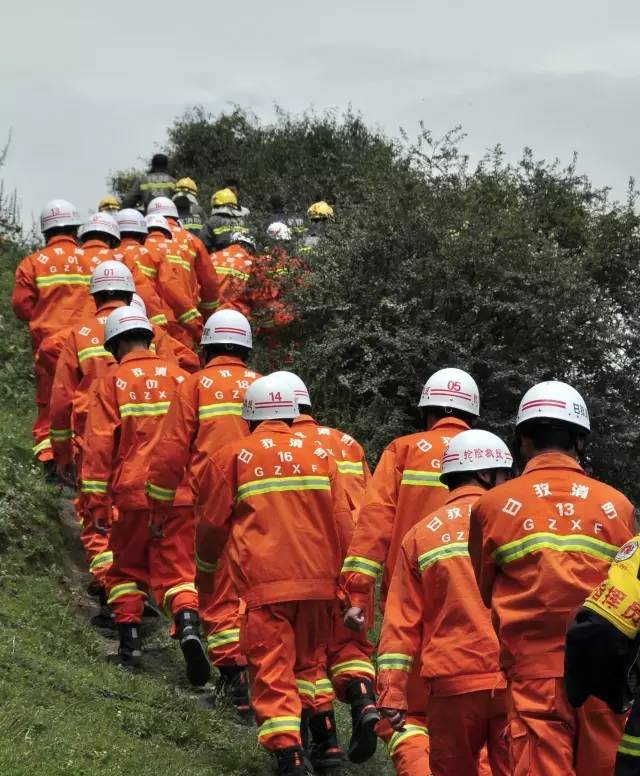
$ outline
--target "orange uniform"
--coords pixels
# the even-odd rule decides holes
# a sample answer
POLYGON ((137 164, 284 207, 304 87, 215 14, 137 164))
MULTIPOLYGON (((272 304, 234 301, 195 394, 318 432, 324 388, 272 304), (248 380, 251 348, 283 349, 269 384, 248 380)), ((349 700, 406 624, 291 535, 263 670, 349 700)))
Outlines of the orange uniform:
MULTIPOLYGON (((110 546, 114 556, 112 565, 107 573, 109 601, 118 623, 136 623, 141 621, 147 589, 152 588, 157 600, 164 601, 166 609, 174 612, 182 608, 197 608, 197 594, 189 572, 194 552, 194 536, 175 530, 173 525, 164 525, 164 531, 151 537, 145 485, 149 462, 158 444, 162 418, 167 412, 176 387, 185 378, 185 373, 147 350, 136 350, 127 355, 98 381, 86 421, 82 473, 82 490, 87 510, 96 524, 108 526, 110 519, 110 497, 119 511, 111 535, 110 546)), ((176 494, 176 505, 191 510, 191 492, 185 483, 176 494)))
POLYGON ((274 248, 270 256, 263 256, 258 263, 254 264, 254 271, 251 278, 251 293, 254 307, 259 314, 261 327, 274 341, 277 330, 292 323, 296 319, 295 309, 286 296, 288 290, 300 285, 301 278, 304 266, 298 258, 290 256, 281 248, 274 248))
POLYGON ((167 217, 174 241, 179 245, 185 258, 192 264, 193 270, 198 286, 199 305, 205 319, 219 307, 219 290, 217 276, 212 264, 209 253, 201 239, 196 235, 184 229, 179 221, 171 217, 167 217))
MULTIPOLYGON (((59 235, 50 239, 46 247, 28 256, 20 262, 15 275, 15 285, 12 296, 12 306, 17 317, 29 324, 34 356, 45 338, 59 331, 82 317, 91 308, 88 290, 91 274, 96 264, 86 256, 73 237, 65 235, 59 235)), ((50 460, 52 456, 49 435, 48 405, 53 376, 36 364, 36 400, 38 415, 33 427, 34 443, 33 454, 42 460, 50 460)))
POLYGON ((185 258, 178 244, 160 232, 150 232, 145 241, 147 252, 139 257, 140 266, 145 275, 154 283, 156 292, 166 305, 164 312, 168 320, 168 332, 191 348, 200 337, 202 329, 202 320, 197 308, 197 287, 194 282, 191 263, 185 258))
POLYGON ((166 326, 168 322, 165 312, 165 306, 158 294, 154 284, 141 267, 149 267, 152 261, 146 259, 147 249, 133 238, 123 238, 119 246, 113 253, 113 259, 120 261, 130 270, 133 276, 137 292, 145 303, 148 317, 151 322, 161 326, 166 326))
POLYGON ((218 279, 220 306, 224 309, 235 309, 249 317, 253 307, 253 303, 248 286, 251 275, 254 268, 255 259, 250 252, 240 245, 233 245, 228 248, 211 253, 211 259, 218 279))
POLYGON ((247 656, 250 672, 252 701, 259 726, 258 739, 269 750, 300 745, 300 723, 302 707, 314 709, 313 686, 325 656, 331 628, 330 613, 337 590, 339 570, 353 522, 332 456, 308 440, 295 436, 288 425, 280 421, 265 421, 248 437, 208 457, 199 474, 200 512, 197 541, 198 564, 204 576, 212 571, 227 542, 232 580, 242 601, 241 648, 247 656))
MULTIPOLYGON (((177 390, 163 424, 162 433, 162 444, 156 451, 149 467, 147 489, 154 520, 161 522, 164 515, 171 513, 176 491, 187 470, 195 469, 206 460, 207 456, 222 447, 249 434, 248 424, 242 418, 242 404, 246 390, 260 375, 247 367, 239 357, 223 355, 212 359, 202 371, 187 378, 177 390)), ((246 665, 246 660, 239 650, 239 632, 238 597, 232 586, 226 562, 222 560, 217 571, 213 593, 202 592, 200 596, 200 609, 211 660, 214 665, 246 665)), ((195 558, 193 572, 195 577, 195 558)))
MULTIPOLYGON (((423 516, 444 504, 449 493, 440 480, 441 458, 450 439, 469 428, 465 421, 452 417, 443 417, 430 430, 398 438, 385 449, 367 489, 349 551, 344 563, 342 588, 348 604, 370 612, 374 585, 378 574, 384 570, 381 593, 383 606, 400 548, 405 535, 423 516)), ((409 735, 393 739, 393 729, 384 721, 378 725, 378 733, 390 746, 396 768, 403 768, 403 760, 409 760, 428 773, 428 739, 425 735, 427 698, 424 684, 416 668, 409 679, 408 712, 409 735)), ((332 676, 335 687, 337 678, 343 687, 362 674, 374 675, 362 661, 355 660, 335 667, 332 676)), ((342 693, 337 685, 338 697, 342 693)))
POLYGON ((617 749, 625 719, 612 714, 602 701, 592 698, 579 710, 571 709, 563 687, 565 635, 569 622, 586 597, 605 575, 619 547, 634 534, 634 508, 617 490, 587 476, 573 457, 557 452, 539 454, 528 463, 523 475, 484 494, 472 508, 469 548, 483 601, 492 608, 501 647, 501 665, 509 680, 509 741, 513 775, 543 776, 608 776, 613 770, 617 749))
MULTIPOLYGON (((414 662, 426 684, 428 696, 427 721, 431 742, 430 765, 434 776, 471 776, 478 773, 480 753, 486 743, 494 776, 509 774, 507 749, 502 736, 506 723, 505 679, 498 666, 498 642, 489 615, 480 598, 468 552, 468 534, 471 505, 486 491, 477 484, 455 489, 442 507, 422 519, 404 538, 388 596, 378 654, 378 705, 383 708, 407 709, 407 684, 414 662)), ((392 750, 404 733, 398 732, 389 744, 392 750)))

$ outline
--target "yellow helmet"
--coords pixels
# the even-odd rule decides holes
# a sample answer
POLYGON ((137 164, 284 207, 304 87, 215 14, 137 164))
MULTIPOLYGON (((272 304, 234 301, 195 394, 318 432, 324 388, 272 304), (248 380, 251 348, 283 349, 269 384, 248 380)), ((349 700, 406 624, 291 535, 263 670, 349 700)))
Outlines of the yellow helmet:
POLYGON ((214 207, 226 205, 232 205, 237 206, 238 203, 236 195, 230 188, 225 188, 215 192, 212 197, 211 202, 211 206, 214 207))
POLYGON ((120 204, 117 198, 113 195, 108 195, 101 199, 98 205, 98 212, 111 212, 120 210, 120 204))
POLYGON ((334 217, 334 209, 325 201, 320 201, 312 204, 308 209, 307 214, 311 219, 316 220, 326 219, 334 217))
POLYGON ((188 177, 186 177, 177 181, 175 185, 175 191, 185 191, 194 195, 198 195, 198 189, 197 185, 194 180, 188 177))

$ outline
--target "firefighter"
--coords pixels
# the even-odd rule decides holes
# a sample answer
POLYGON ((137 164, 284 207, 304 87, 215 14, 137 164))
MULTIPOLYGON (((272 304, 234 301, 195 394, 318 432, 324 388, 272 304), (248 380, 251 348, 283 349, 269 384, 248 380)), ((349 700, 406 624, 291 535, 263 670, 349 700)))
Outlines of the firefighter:
MULTIPOLYGON (((18 266, 15 275, 15 285, 12 296, 12 307, 17 317, 29 324, 34 357, 45 338, 57 333, 82 317, 89 305, 88 289, 92 270, 96 263, 86 258, 84 252, 77 245, 77 232, 82 220, 75 206, 66 200, 57 199, 49 202, 41 211, 40 224, 46 246, 23 259, 18 266)), ((49 404, 52 376, 36 363, 35 371, 37 416, 32 428, 34 440, 33 453, 37 460, 41 461, 49 472, 53 472, 53 457, 49 432, 49 404)))
POLYGON ((328 223, 334 219, 335 215, 333 207, 323 200, 321 200, 312 204, 307 210, 308 226, 307 230, 303 233, 302 244, 300 250, 301 254, 308 253, 316 249, 325 233, 328 223))
POLYGON ((281 377, 267 376, 255 381, 244 394, 243 417, 251 424, 251 435, 210 455, 199 474, 200 516, 196 545, 202 587, 212 584, 214 567, 227 543, 232 579, 242 603, 240 643, 249 663, 252 701, 258 724, 259 743, 277 756, 278 774, 292 776, 305 775, 300 730, 302 708, 313 708, 313 701, 302 690, 315 680, 324 658, 331 629, 331 615, 341 561, 351 529, 351 517, 333 458, 310 440, 295 436, 290 425, 299 414, 294 392, 281 377))
POLYGON ((103 212, 116 217, 116 215, 120 209, 120 204, 117 198, 113 195, 107 195, 101 199, 98 205, 98 212, 103 212))
POLYGON ((524 395, 518 411, 516 433, 520 453, 527 462, 523 475, 484 494, 472 507, 469 548, 483 602, 490 607, 498 627, 501 667, 508 678, 508 739, 512 773, 536 776, 603 776, 611 774, 625 719, 612 714, 603 702, 592 698, 577 712, 569 705, 562 679, 566 630, 574 613, 589 592, 601 581, 619 546, 633 535, 635 510, 626 498, 613 488, 587 476, 580 464, 590 429, 589 413, 582 397, 571 385, 549 380, 533 387, 524 395))
MULTIPOLYGON (((159 526, 172 517, 175 493, 187 470, 196 471, 207 455, 249 434, 249 425, 242 417, 242 403, 246 390, 260 375, 247 365, 252 347, 252 332, 248 320, 237 311, 223 310, 213 314, 206 323, 201 342, 206 366, 201 371, 189 377, 178 388, 162 426, 162 445, 157 449, 149 468, 147 487, 153 525, 159 526)), ((239 714, 243 716, 250 712, 246 671, 246 659, 239 647, 239 602, 230 580, 227 562, 223 557, 216 575, 213 595, 200 594, 200 606, 211 663, 218 668, 220 676, 218 691, 228 697, 239 714)), ((195 532, 192 507, 190 513, 183 509, 183 519, 188 520, 191 531, 195 532)), ((193 504, 198 497, 195 481, 192 477, 193 504)))
POLYGON ((118 224, 113 216, 105 212, 99 212, 92 215, 87 222, 83 224, 79 231, 79 238, 85 255, 97 263, 113 259, 113 250, 120 244, 120 234, 118 224))
MULTIPOLYGON (((401 734, 406 731, 407 683, 414 663, 428 686, 427 724, 430 738, 430 766, 434 776, 471 776, 479 774, 481 753, 486 744, 493 776, 508 776, 510 772, 503 731, 506 726, 506 682, 498 663, 498 642, 489 615, 480 598, 467 548, 470 510, 473 503, 486 491, 507 480, 511 474, 512 456, 505 443, 489 431, 467 430, 454 437, 443 455, 441 479, 450 491, 444 505, 424 517, 404 536, 387 599, 378 655, 378 705, 395 730, 401 734)), ((402 773, 419 775, 426 773, 406 763, 402 773)))
POLYGON ((168 171, 169 162, 168 157, 162 153, 157 153, 152 157, 150 169, 147 174, 136 179, 129 191, 123 198, 122 208, 136 208, 145 213, 148 205, 154 197, 167 196, 172 196, 175 186, 175 179, 168 171))
MULTIPOLYGON (((194 535, 173 530, 172 524, 165 523, 159 531, 152 528, 145 492, 146 474, 150 459, 161 440, 159 435, 162 419, 178 386, 187 374, 150 351, 154 328, 137 307, 125 306, 112 311, 105 324, 104 347, 119 362, 99 380, 90 406, 85 429, 85 444, 82 467, 82 492, 86 499, 85 506, 96 528, 110 528, 110 499, 119 512, 111 530, 110 544, 114 559, 107 573, 108 602, 113 611, 120 636, 119 655, 124 666, 139 667, 142 659, 140 630, 145 600, 150 589, 158 600, 168 602, 174 619, 172 634, 177 636, 185 658, 188 680, 196 686, 204 685, 209 678, 210 668, 200 637, 197 593, 191 572, 194 552, 194 535)), ((176 506, 189 505, 190 491, 185 481, 176 496, 176 506)))
MULTIPOLYGON (((425 431, 401 437, 390 444, 383 453, 366 492, 355 531, 343 568, 342 595, 346 603, 345 624, 356 631, 371 627, 372 597, 376 578, 384 571, 381 589, 381 606, 383 610, 390 581, 403 538, 423 515, 442 506, 447 498, 447 489, 440 480, 441 460, 445 447, 460 432, 468 430, 479 414, 479 395, 477 385, 470 375, 460 369, 448 368, 434 373, 425 384, 419 403, 425 431)), ((374 675, 366 664, 356 660, 334 667, 332 678, 346 683, 345 695, 352 708, 353 731, 349 752, 351 761, 361 762, 372 756, 376 746, 374 727, 378 721, 373 684, 374 675)), ((404 733, 394 732, 386 720, 378 726, 378 732, 387 743, 397 771, 401 773, 405 762, 417 763, 428 774, 429 741, 426 735, 426 689, 416 667, 409 681, 407 729, 404 733)))
POLYGON ((247 233, 247 229, 243 212, 238 206, 238 200, 236 195, 230 188, 224 188, 212 194, 211 205, 211 213, 204 226, 201 235, 203 241, 209 253, 226 248, 229 244, 229 237, 234 233, 247 233))
POLYGON ((211 260, 218 279, 220 305, 226 309, 235 309, 249 317, 254 305, 251 290, 250 281, 256 266, 256 245, 252 238, 241 232, 233 232, 228 238, 228 246, 211 254, 211 260))
POLYGON ((186 230, 198 237, 203 227, 203 211, 197 200, 198 190, 197 185, 193 179, 186 177, 177 181, 173 200, 176 205, 181 223, 186 230))

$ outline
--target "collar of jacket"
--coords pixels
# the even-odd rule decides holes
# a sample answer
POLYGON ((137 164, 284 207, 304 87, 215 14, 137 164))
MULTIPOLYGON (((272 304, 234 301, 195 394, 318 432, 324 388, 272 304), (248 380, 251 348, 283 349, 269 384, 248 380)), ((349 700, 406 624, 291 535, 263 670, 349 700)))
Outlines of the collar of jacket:
POLYGON ((227 355, 222 354, 214 357, 206 364, 205 368, 216 366, 236 365, 250 369, 247 365, 239 356, 227 355))
POLYGON ((454 416, 445 416, 437 421, 428 431, 438 431, 448 427, 452 427, 461 431, 469 430, 469 426, 465 421, 454 416))
POLYGON ((116 309, 120 307, 125 306, 124 302, 120 300, 110 300, 104 304, 96 310, 96 316, 103 315, 107 314, 116 309))
POLYGON ((78 244, 76 239, 70 235, 61 234, 53 237, 47 241, 46 247, 64 242, 73 244, 75 246, 79 245, 78 244))
POLYGON ((450 492, 446 501, 445 504, 450 504, 459 500, 471 497, 479 498, 488 491, 478 484, 469 484, 457 488, 450 492))
POLYGON ((584 474, 584 471, 579 462, 566 453, 559 452, 544 452, 537 455, 528 462, 524 470, 523 474, 548 469, 564 469, 584 474))
POLYGON ((91 239, 82 244, 82 248, 84 249, 92 247, 97 247, 106 249, 110 249, 108 243, 98 239, 91 239))
POLYGON ((125 364, 137 360, 158 359, 158 356, 150 350, 142 349, 133 351, 124 356, 120 362, 120 364, 125 364))
POLYGON ((293 423, 294 427, 303 424, 308 425, 319 426, 318 421, 310 415, 306 414, 302 414, 295 418, 293 423))
POLYGON ((259 426, 252 432, 252 435, 267 433, 278 433, 290 435, 292 433, 292 429, 284 421, 278 420, 266 420, 261 422, 259 426))

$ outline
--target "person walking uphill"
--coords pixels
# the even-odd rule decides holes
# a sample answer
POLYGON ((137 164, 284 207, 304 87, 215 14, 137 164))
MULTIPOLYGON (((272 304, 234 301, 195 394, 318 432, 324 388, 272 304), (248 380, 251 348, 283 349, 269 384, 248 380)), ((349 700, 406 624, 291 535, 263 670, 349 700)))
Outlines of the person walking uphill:
POLYGON ((585 449, 590 424, 588 411, 582 396, 568 384, 550 380, 534 386, 524 395, 518 411, 516 431, 520 451, 527 462, 523 475, 484 494, 472 507, 469 548, 483 602, 492 609, 501 648, 501 666, 508 679, 508 741, 513 776, 611 776, 625 718, 615 716, 602 701, 590 699, 580 711, 572 710, 563 684, 565 637, 571 618, 594 587, 603 579, 620 546, 634 533, 634 508, 616 489, 587 476, 578 461, 585 449))
MULTIPOLYGON (((506 443, 488 431, 468 430, 457 435, 444 452, 441 478, 450 489, 447 502, 435 511, 425 516, 408 532, 403 540, 388 596, 379 649, 378 704, 383 714, 400 734, 405 730, 409 676, 413 663, 428 685, 427 722, 431 744, 430 765, 433 776, 476 776, 485 772, 480 765, 481 752, 486 744, 493 776, 509 776, 508 755, 503 733, 506 723, 505 679, 498 666, 498 642, 489 615, 480 598, 467 548, 469 519, 472 504, 486 491, 508 479, 511 473, 512 457, 506 443)), ((420 776, 425 771, 406 769, 405 773, 420 776)))
POLYGON ((145 175, 137 178, 127 194, 122 198, 122 208, 136 208, 145 214, 150 201, 159 196, 171 197, 175 188, 175 179, 168 171, 169 162, 168 157, 162 153, 156 153, 152 158, 149 172, 145 175))
MULTIPOLYGON (((343 567, 342 596, 346 602, 345 625, 357 631, 374 625, 366 620, 365 612, 372 611, 372 597, 377 576, 384 570, 381 592, 383 606, 402 541, 408 531, 427 513, 444 505, 448 491, 440 479, 441 459, 445 448, 456 435, 468 429, 480 412, 478 387, 470 375, 460 369, 448 368, 434 373, 425 384, 419 403, 426 431, 397 438, 384 451, 365 494, 355 532, 343 567)), ((379 724, 378 733, 387 743, 397 772, 401 774, 409 767, 428 773, 429 740, 426 734, 426 695, 423 682, 416 667, 409 681, 409 705, 407 729, 402 733, 394 732, 386 720, 379 724)), ((333 678, 346 683, 346 695, 352 706, 353 728, 350 759, 360 762, 373 755, 377 743, 372 729, 377 720, 373 682, 374 677, 366 666, 357 661, 334 667, 333 678)))
MULTIPOLYGON (((194 685, 205 685, 210 673, 209 664, 199 636, 198 599, 191 572, 194 549, 194 536, 176 535, 168 529, 150 534, 150 516, 145 491, 146 472, 159 440, 160 425, 178 385, 184 380, 186 373, 155 355, 150 349, 153 333, 153 326, 137 307, 124 306, 112 312, 106 321, 104 346, 119 363, 98 381, 87 419, 82 474, 82 489, 86 508, 96 526, 109 526, 111 500, 119 512, 111 530, 110 548, 113 553, 113 562, 107 573, 108 602, 114 613, 120 636, 119 656, 124 664, 136 667, 142 662, 140 629, 147 590, 152 589, 157 600, 170 600, 170 610, 174 617, 175 626, 172 632, 178 637, 185 658, 188 678, 194 685)), ((189 504, 191 495, 187 484, 183 485, 176 497, 176 505, 189 504)))
POLYGON ((333 458, 323 449, 293 434, 291 423, 299 414, 293 390, 281 377, 267 376, 255 381, 246 391, 242 414, 252 427, 252 435, 209 456, 199 476, 200 516, 196 541, 201 586, 211 585, 214 567, 227 542, 232 579, 242 603, 240 645, 248 660, 252 703, 257 718, 259 743, 277 756, 277 773, 283 776, 305 776, 300 730, 302 708, 312 708, 313 701, 297 690, 314 682, 325 656, 331 628, 331 613, 336 592, 340 566, 352 524, 350 513, 333 458))

